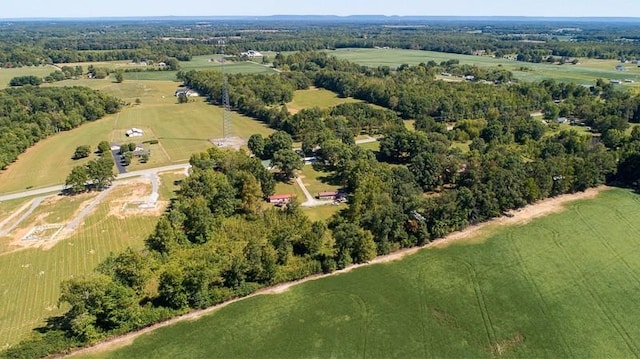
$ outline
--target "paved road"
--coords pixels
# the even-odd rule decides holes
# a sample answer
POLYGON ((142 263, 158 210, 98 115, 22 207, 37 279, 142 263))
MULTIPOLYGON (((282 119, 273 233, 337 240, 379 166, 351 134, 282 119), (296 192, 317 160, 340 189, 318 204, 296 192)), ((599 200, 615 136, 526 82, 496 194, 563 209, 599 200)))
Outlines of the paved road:
MULTIPOLYGON (((190 167, 190 163, 184 163, 180 164, 172 165, 167 166, 131 172, 121 174, 116 177, 116 181, 119 180, 142 176, 164 172, 182 170, 186 170, 190 167)), ((0 195, 0 201, 4 201, 40 195, 58 192, 60 192, 64 189, 64 185, 57 185, 48 187, 31 190, 15 193, 0 195)))
POLYGON ((111 150, 112 156, 119 174, 123 174, 128 172, 126 168, 123 164, 119 154, 120 150, 119 149, 117 150, 111 150))

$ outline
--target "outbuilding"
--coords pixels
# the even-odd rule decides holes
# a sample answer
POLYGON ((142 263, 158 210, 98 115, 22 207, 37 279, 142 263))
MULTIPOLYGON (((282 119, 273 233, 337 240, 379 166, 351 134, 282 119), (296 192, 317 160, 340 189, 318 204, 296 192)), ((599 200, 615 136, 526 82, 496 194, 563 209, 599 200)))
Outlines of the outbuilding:
POLYGON ((326 191, 324 192, 319 192, 316 197, 317 199, 322 200, 334 200, 338 197, 339 193, 338 191, 326 191))
POLYGON ((294 196, 293 194, 283 194, 279 195, 275 195, 268 197, 268 201, 272 204, 279 205, 289 204, 292 200, 294 196))

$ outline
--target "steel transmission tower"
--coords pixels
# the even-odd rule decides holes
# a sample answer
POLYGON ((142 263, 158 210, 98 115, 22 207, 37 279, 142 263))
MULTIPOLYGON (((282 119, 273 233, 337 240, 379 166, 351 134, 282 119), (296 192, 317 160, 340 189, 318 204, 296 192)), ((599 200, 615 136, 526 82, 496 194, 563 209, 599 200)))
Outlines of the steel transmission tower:
POLYGON ((222 59, 221 57, 222 64, 221 69, 223 80, 222 96, 223 114, 223 138, 226 143, 232 136, 231 119, 231 112, 229 100, 228 82, 228 78, 225 69, 225 63, 226 61, 224 48, 225 44, 224 39, 219 42, 222 47, 222 59))

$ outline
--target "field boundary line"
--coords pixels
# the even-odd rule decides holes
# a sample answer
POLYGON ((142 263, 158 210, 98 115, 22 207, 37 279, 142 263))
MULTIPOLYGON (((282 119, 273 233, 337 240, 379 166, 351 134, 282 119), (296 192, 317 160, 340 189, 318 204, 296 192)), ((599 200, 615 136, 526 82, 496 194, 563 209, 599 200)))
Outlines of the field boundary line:
POLYGON ((56 356, 54 358, 66 358, 86 354, 105 352, 132 344, 134 340, 143 335, 164 327, 188 320, 196 320, 203 316, 214 312, 231 304, 261 295, 276 294, 284 293, 292 287, 308 282, 350 272, 356 269, 373 265, 397 261, 428 248, 441 248, 449 244, 483 236, 480 230, 495 225, 504 226, 521 224, 526 223, 533 219, 564 210, 566 204, 578 200, 594 198, 600 193, 611 188, 605 185, 582 192, 563 195, 543 200, 525 207, 519 211, 515 211, 512 217, 503 216, 476 225, 470 226, 463 230, 453 233, 422 246, 403 249, 387 255, 379 256, 368 262, 349 266, 343 269, 327 274, 316 274, 300 280, 282 283, 274 286, 263 288, 249 295, 233 299, 205 309, 197 310, 181 315, 127 334, 108 339, 91 346, 73 350, 69 353, 56 356))

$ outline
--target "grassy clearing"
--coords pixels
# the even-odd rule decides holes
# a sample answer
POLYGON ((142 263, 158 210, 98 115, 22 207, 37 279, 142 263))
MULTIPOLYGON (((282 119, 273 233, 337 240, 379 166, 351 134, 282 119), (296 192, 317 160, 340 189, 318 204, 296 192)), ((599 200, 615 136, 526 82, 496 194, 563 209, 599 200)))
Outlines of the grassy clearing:
POLYGON ((308 191, 314 196, 320 192, 329 191, 334 191, 339 190, 340 186, 330 183, 329 175, 330 177, 331 173, 329 172, 323 172, 317 171, 310 165, 306 165, 302 167, 301 175, 305 177, 303 178, 303 182, 308 191))
POLYGON ((181 358, 366 357, 634 357, 638 354, 640 309, 636 304, 640 289, 640 227, 634 224, 640 220, 639 196, 629 191, 617 189, 603 192, 597 199, 575 202, 563 213, 542 218, 527 225, 493 229, 483 240, 424 250, 401 261, 362 268, 349 273, 299 285, 282 294, 259 296, 230 305, 197 321, 184 322, 158 330, 139 338, 131 345, 113 352, 97 355, 104 358, 181 358))
POLYGON ((276 183, 275 191, 274 195, 291 194, 295 195, 296 199, 298 203, 302 203, 306 201, 306 197, 303 192, 294 180, 289 183, 279 182, 276 183))
MULTIPOLYGON (((77 276, 91 273, 95 267, 111 253, 117 253, 128 247, 142 248, 144 239, 152 232, 158 219, 157 214, 125 216, 116 210, 122 207, 122 198, 130 196, 139 190, 139 185, 125 185, 114 189, 92 214, 86 217, 82 226, 70 237, 57 243, 53 248, 46 250, 38 248, 20 250, 0 255, 0 271, 5 274, 0 282, 0 348, 14 344, 29 333, 33 329, 44 324, 44 318, 63 313, 66 308, 58 308, 59 288, 61 281, 77 276)), ((48 211, 47 222, 68 219, 77 208, 78 202, 87 199, 82 197, 75 198, 64 198, 38 209, 39 212, 48 211)), ((163 174, 160 192, 166 197, 174 188, 173 182, 167 179, 178 178, 176 174, 163 174)))
POLYGON ((467 141, 463 142, 453 142, 451 145, 452 148, 454 148, 458 149, 464 153, 468 153, 470 150, 470 146, 472 142, 473 141, 467 141))
POLYGON ((160 200, 165 201, 169 200, 175 197, 176 192, 179 188, 179 182, 187 177, 184 172, 169 172, 165 173, 162 173, 159 175, 162 186, 160 188, 160 200))
MULTIPOLYGON (((71 156, 78 145, 90 144, 94 149, 101 140, 125 142, 133 142, 123 135, 126 130, 132 127, 148 128, 147 139, 159 139, 160 145, 151 145, 152 155, 148 164, 139 164, 137 160, 133 160, 130 170, 135 170, 186 161, 192 153, 206 150, 212 146, 208 139, 222 137, 222 111, 219 107, 207 104, 202 98, 197 98, 188 104, 178 105, 174 95, 177 83, 157 81, 127 81, 117 84, 109 80, 94 80, 84 79, 64 81, 53 86, 67 86, 74 85, 85 86, 104 91, 131 103, 138 99, 142 100, 140 105, 132 105, 122 110, 119 114, 107 116, 100 120, 85 124, 73 130, 60 133, 41 141, 21 155, 16 162, 0 173, 0 193, 13 192, 23 190, 27 187, 40 187, 63 183, 71 169, 82 162, 72 160, 71 156)), ((234 134, 247 139, 253 132, 267 135, 272 132, 267 126, 251 118, 232 112, 232 127, 234 134)), ((140 142, 141 138, 135 138, 134 142, 140 142)))
POLYGON ((635 83, 621 85, 626 88, 638 86, 640 79, 640 69, 637 65, 625 64, 627 71, 618 71, 614 68, 621 63, 615 60, 583 59, 579 65, 566 64, 564 65, 527 63, 493 58, 486 56, 475 56, 415 50, 389 49, 339 49, 329 53, 333 55, 364 65, 375 67, 383 65, 395 68, 403 64, 410 64, 414 65, 432 60, 438 63, 452 59, 457 59, 462 64, 476 65, 482 67, 500 66, 513 72, 516 78, 525 81, 538 81, 551 78, 561 81, 585 84, 593 84, 597 78, 623 80, 627 79, 634 80, 635 83), (527 67, 529 71, 521 71, 520 67, 527 67))
POLYGON ((380 148, 380 142, 376 141, 377 142, 371 142, 360 144, 358 146, 364 149, 366 149, 370 150, 374 152, 378 152, 380 148))
POLYGON ((317 107, 325 109, 345 103, 358 103, 362 101, 351 98, 342 98, 332 91, 312 87, 309 89, 295 91, 293 101, 286 105, 290 113, 296 113, 303 109, 317 107))
POLYGON ((331 218, 331 216, 341 210, 347 208, 347 204, 342 204, 338 205, 330 205, 308 208, 302 208, 303 212, 308 216, 310 220, 315 221, 325 221, 331 218))
POLYGON ((9 83, 12 78, 19 76, 36 75, 34 76, 44 77, 57 70, 52 66, 31 66, 33 67, 9 68, 0 68, 0 89, 2 88, 9 87, 9 83))

